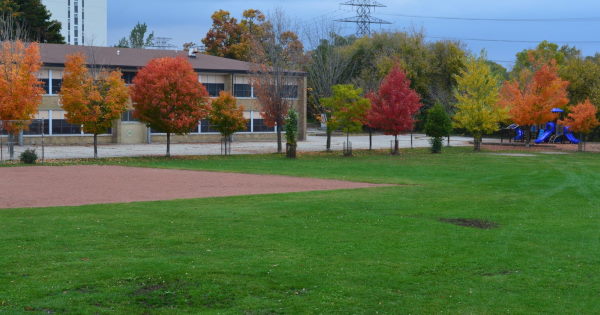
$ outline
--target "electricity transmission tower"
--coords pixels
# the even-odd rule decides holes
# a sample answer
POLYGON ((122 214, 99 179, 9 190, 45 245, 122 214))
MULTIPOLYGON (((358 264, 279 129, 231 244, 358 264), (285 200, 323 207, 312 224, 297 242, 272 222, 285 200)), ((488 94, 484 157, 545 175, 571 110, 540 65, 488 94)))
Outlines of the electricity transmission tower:
POLYGON ((356 34, 358 37, 371 36, 371 24, 392 24, 389 22, 372 16, 372 12, 378 7, 386 7, 386 6, 376 1, 372 0, 350 0, 341 4, 343 5, 350 6, 356 8, 356 16, 337 20, 338 22, 353 23, 357 24, 357 30, 356 34))

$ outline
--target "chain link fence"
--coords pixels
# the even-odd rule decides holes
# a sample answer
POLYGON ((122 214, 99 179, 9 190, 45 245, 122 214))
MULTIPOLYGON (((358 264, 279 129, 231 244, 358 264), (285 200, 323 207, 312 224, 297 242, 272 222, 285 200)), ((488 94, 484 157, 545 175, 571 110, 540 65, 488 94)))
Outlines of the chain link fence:
POLYGON ((9 161, 19 160, 21 154, 27 150, 33 150, 38 157, 38 161, 43 163, 45 159, 45 146, 44 141, 48 131, 47 120, 41 119, 33 119, 31 120, 0 120, 0 164, 9 161))

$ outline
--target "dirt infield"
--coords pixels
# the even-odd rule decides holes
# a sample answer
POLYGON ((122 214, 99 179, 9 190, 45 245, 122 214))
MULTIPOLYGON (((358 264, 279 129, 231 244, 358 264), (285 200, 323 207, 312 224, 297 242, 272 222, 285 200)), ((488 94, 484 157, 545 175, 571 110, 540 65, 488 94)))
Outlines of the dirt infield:
POLYGON ((91 204, 168 200, 245 195, 266 194, 308 191, 378 187, 383 185, 332 180, 279 176, 178 170, 108 166, 65 166, 63 167, 26 167, 0 168, 0 209, 61 206, 73 206, 91 204))

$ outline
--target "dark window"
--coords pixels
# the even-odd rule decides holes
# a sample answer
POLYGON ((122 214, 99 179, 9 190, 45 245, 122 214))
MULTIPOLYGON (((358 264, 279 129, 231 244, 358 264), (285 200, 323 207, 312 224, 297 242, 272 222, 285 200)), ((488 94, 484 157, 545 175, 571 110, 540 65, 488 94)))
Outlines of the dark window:
POLYGON ((219 131, 215 129, 214 129, 209 120, 205 119, 201 121, 201 133, 218 133, 219 131))
POLYGON ((52 79, 52 93, 50 94, 57 94, 60 92, 62 84, 62 79, 52 79))
POLYGON ((287 85, 283 87, 283 97, 286 98, 290 98, 294 99, 298 98, 298 86, 296 85, 287 85))
POLYGON ((251 121, 250 119, 246 119, 246 129, 241 132, 249 132, 253 129, 250 128, 252 127, 251 125, 251 121))
POLYGON ((53 119, 52 122, 52 131, 53 135, 57 135, 66 134, 64 135, 73 134, 80 134, 81 132, 81 126, 79 125, 69 124, 66 119, 53 119))
POLYGON ((234 87, 234 96, 237 97, 252 97, 252 93, 251 86, 250 84, 235 84, 234 87))
POLYGON ((25 135, 41 135, 42 133, 42 126, 43 128, 43 132, 44 134, 48 134, 49 128, 49 120, 46 119, 42 121, 41 119, 34 119, 36 120, 32 120, 30 125, 28 126, 28 130, 24 130, 23 133, 25 135))
POLYGON ((42 82, 41 88, 44 90, 44 94, 49 94, 49 79, 40 79, 38 80, 42 82))
POLYGON ((122 77, 126 84, 132 84, 133 82, 133 80, 137 74, 137 72, 122 72, 122 77))
POLYGON ((275 131, 275 127, 269 127, 265 125, 264 120, 265 119, 254 119, 254 132, 273 132, 275 131))
POLYGON ((140 121, 133 116, 134 110, 128 110, 124 112, 123 112, 121 116, 121 121, 125 122, 129 122, 140 121))
POLYGON ((218 97, 220 93, 220 92, 225 90, 225 84, 219 83, 203 83, 210 97, 218 97))

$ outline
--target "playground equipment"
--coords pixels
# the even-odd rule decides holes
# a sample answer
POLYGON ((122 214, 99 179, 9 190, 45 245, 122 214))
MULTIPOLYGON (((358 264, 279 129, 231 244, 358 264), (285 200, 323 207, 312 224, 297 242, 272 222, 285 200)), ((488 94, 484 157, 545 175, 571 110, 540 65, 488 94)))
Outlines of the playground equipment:
MULTIPOLYGON (((579 144, 580 140, 576 138, 567 126, 558 126, 555 120, 554 122, 547 122, 544 129, 540 131, 539 135, 535 142, 537 144, 548 142, 549 143, 555 143, 564 141, 565 137, 569 141, 574 144, 579 144)), ((551 112, 561 114, 565 112, 559 108, 554 108, 551 112)))

